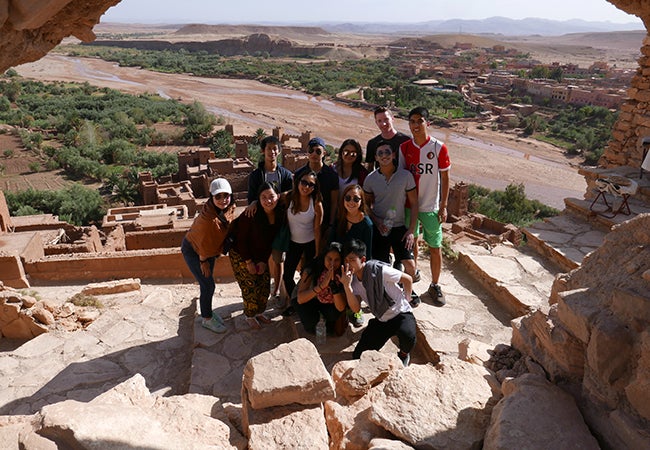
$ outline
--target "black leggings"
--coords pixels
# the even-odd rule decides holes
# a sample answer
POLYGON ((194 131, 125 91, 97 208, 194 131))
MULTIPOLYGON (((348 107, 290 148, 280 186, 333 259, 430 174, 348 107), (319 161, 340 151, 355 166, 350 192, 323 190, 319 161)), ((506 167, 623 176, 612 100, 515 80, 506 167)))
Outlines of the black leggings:
POLYGON ((302 256, 305 255, 305 265, 309 265, 315 256, 315 241, 312 241, 302 244, 291 241, 289 245, 289 249, 286 253, 286 258, 284 264, 284 270, 283 279, 286 291, 290 297, 296 285, 294 280, 295 272, 302 256))

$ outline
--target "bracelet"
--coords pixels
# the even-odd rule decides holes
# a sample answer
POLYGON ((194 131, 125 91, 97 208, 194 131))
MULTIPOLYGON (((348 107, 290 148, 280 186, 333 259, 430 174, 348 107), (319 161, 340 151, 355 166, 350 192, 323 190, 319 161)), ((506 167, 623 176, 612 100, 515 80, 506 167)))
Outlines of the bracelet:
POLYGON ((316 286, 312 289, 317 295, 320 294, 322 292, 322 288, 320 286, 316 286), (317 291, 316 289, 318 288, 319 290, 317 291))

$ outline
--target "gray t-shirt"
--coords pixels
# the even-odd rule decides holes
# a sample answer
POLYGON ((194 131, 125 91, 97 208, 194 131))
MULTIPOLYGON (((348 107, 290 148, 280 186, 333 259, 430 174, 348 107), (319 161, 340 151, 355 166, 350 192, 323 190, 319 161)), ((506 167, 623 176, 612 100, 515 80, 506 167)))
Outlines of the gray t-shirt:
POLYGON ((394 208, 396 212, 393 227, 401 226, 405 226, 405 205, 407 192, 416 189, 415 181, 412 174, 408 171, 404 169, 398 168, 388 180, 377 168, 366 177, 363 187, 364 192, 374 195, 374 203, 373 208, 374 214, 383 220, 390 209, 394 208))

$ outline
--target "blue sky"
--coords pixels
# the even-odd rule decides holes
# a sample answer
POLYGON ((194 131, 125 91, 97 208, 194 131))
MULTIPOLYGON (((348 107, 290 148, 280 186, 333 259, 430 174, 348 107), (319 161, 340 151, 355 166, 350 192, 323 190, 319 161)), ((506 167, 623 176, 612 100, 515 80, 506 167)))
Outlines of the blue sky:
POLYGON ((638 18, 621 11, 605 0, 457 0, 453 1, 427 0, 408 0, 404 3, 393 0, 332 0, 313 2, 302 0, 238 0, 217 1, 213 0, 123 0, 117 5, 109 9, 103 17, 101 22, 154 23, 255 23, 270 22, 285 23, 308 22, 417 22, 446 19, 482 19, 495 16, 509 17, 515 19, 534 17, 558 20, 581 19, 589 21, 608 21, 617 23, 640 22, 638 18))

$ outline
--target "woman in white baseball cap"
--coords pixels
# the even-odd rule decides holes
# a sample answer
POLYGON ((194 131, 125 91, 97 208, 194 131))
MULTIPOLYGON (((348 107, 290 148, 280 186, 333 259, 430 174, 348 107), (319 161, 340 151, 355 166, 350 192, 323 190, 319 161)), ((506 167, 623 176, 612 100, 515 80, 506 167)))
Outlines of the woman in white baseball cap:
POLYGON ((181 245, 181 250, 187 265, 200 286, 200 295, 199 299, 202 321, 202 326, 216 333, 222 333, 226 331, 226 327, 221 317, 212 311, 212 299, 215 289, 215 284, 213 273, 216 258, 223 254, 223 244, 228 232, 229 225, 234 220, 235 204, 229 182, 223 178, 217 178, 210 183, 210 197, 205 203, 202 209, 185 236, 181 245))

